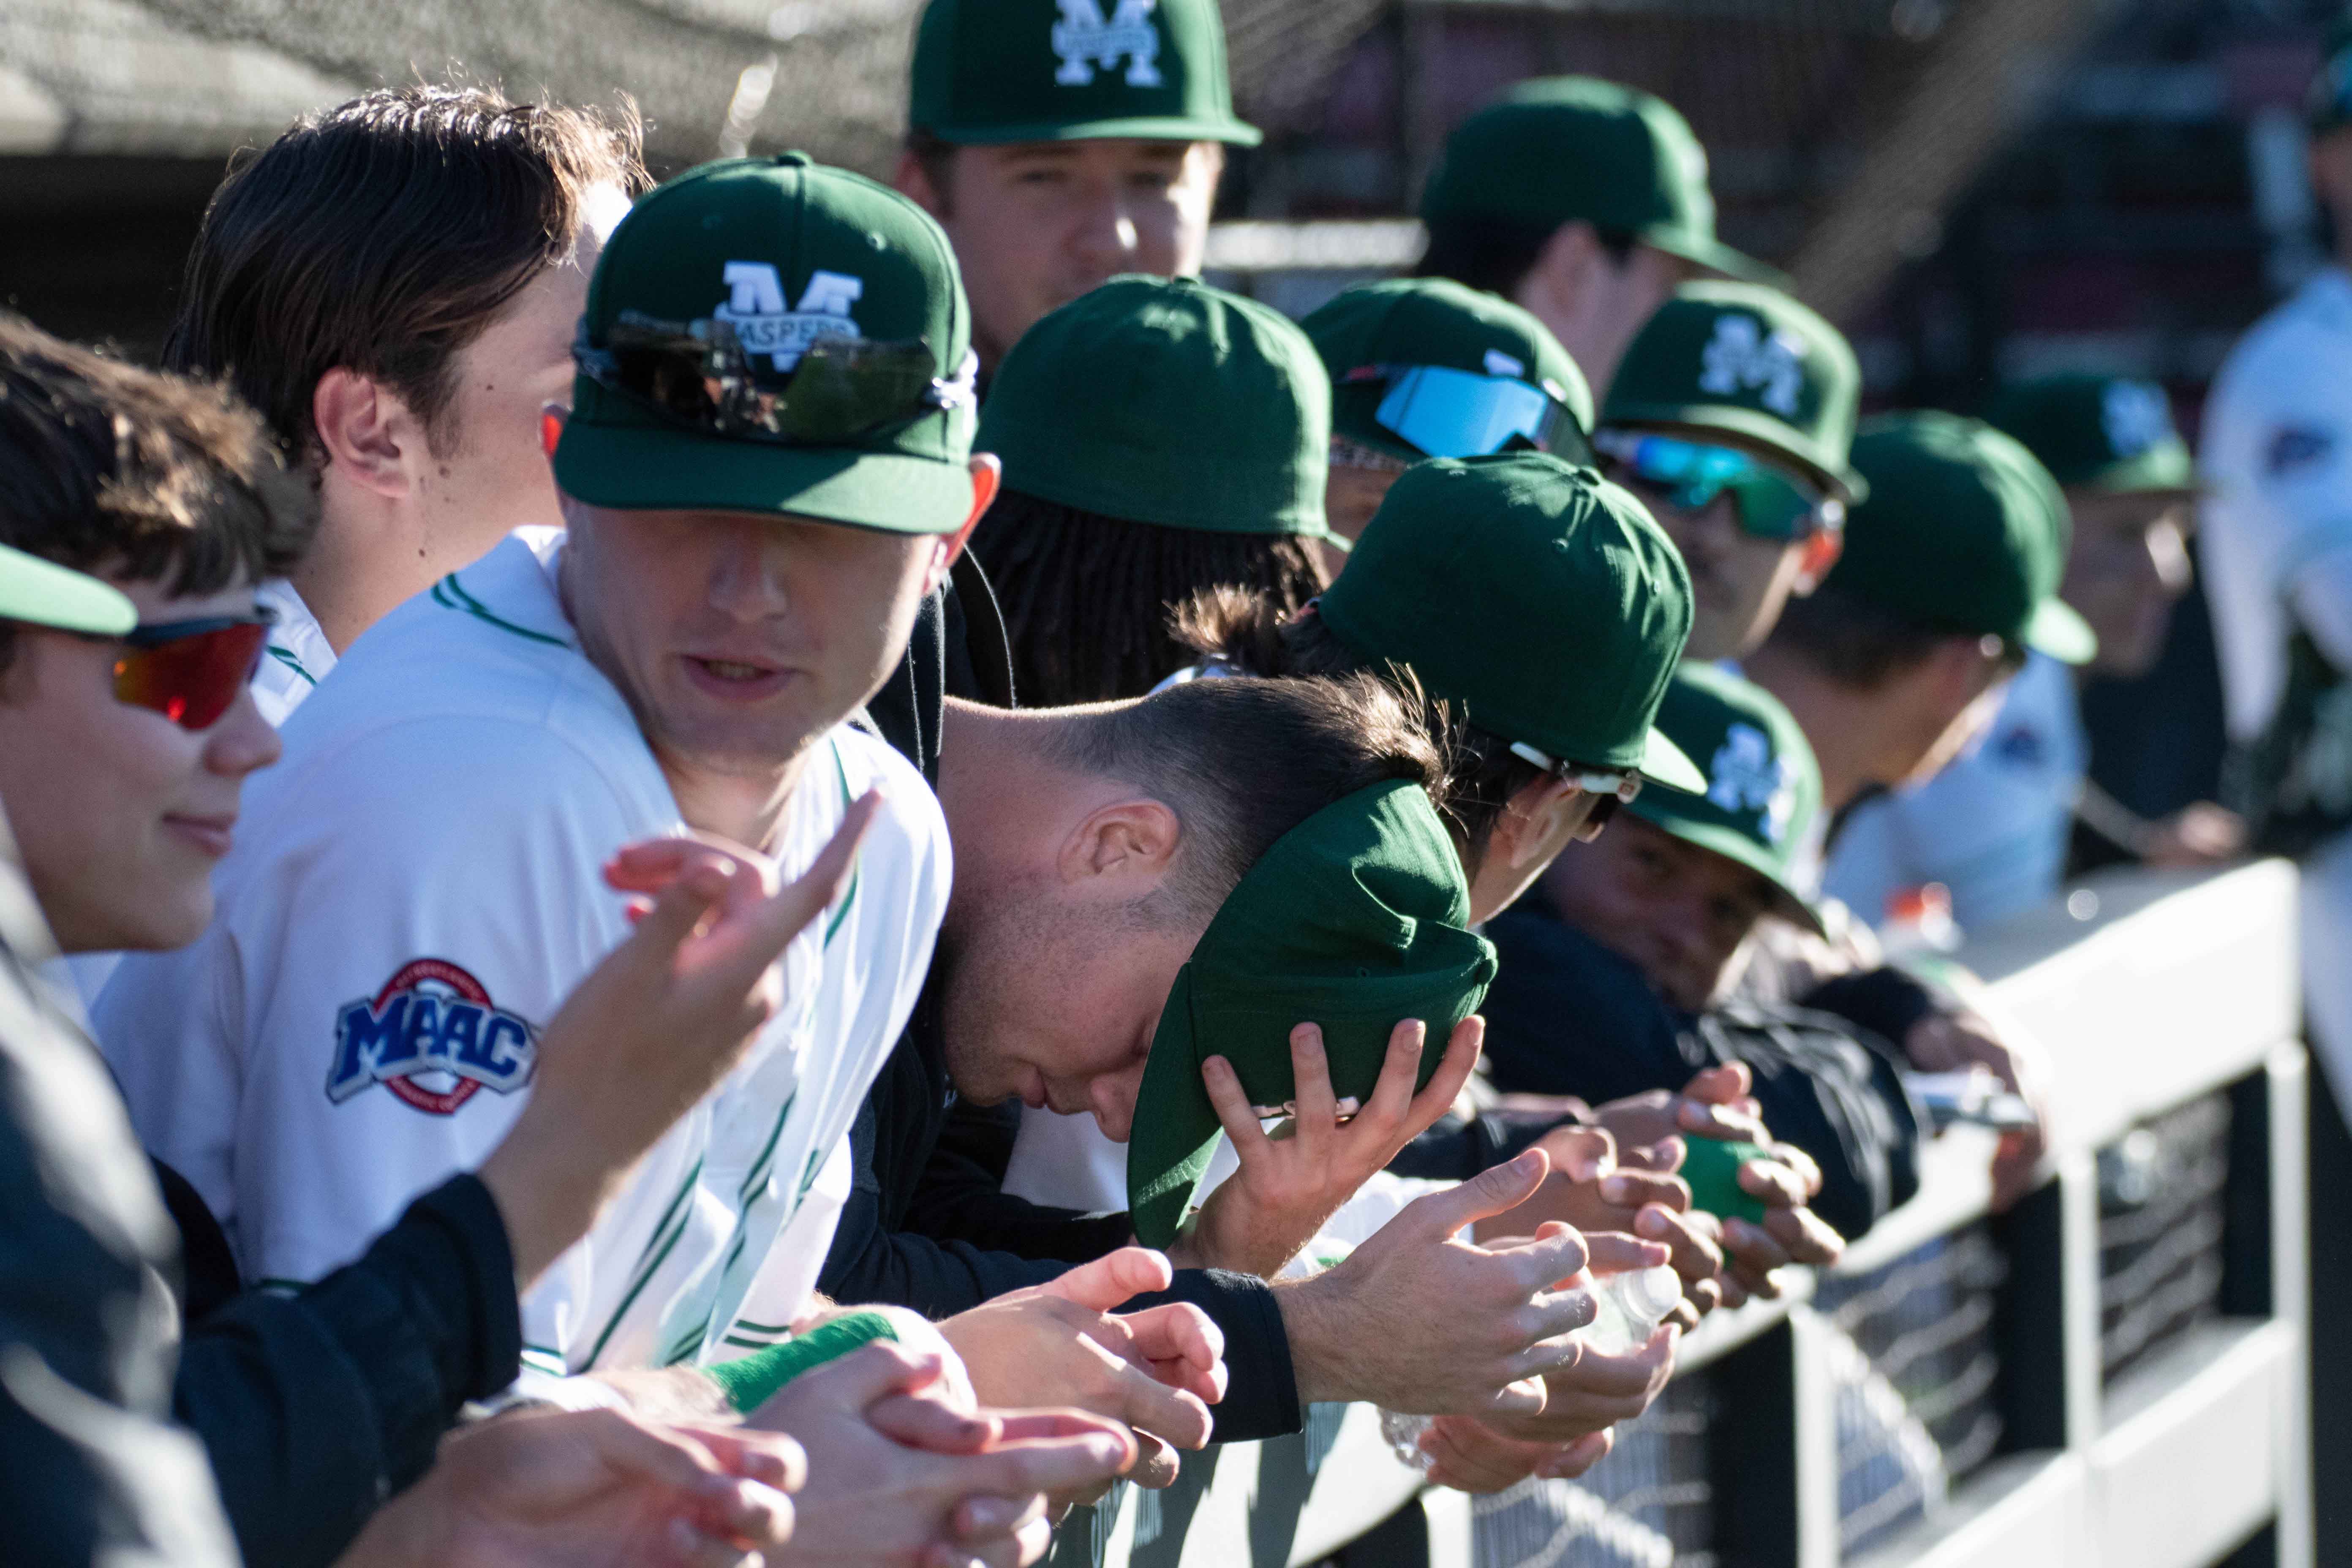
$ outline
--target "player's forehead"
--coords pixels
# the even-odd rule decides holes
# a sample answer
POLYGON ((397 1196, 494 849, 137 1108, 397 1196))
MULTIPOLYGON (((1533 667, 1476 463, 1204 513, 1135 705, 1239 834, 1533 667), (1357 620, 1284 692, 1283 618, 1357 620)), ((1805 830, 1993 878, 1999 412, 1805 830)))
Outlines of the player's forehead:
POLYGON ((1009 171, 1038 168, 1152 169, 1171 170, 1183 164, 1195 144, 1179 141, 1129 138, 1085 138, 962 147, 957 157, 990 169, 1009 171))

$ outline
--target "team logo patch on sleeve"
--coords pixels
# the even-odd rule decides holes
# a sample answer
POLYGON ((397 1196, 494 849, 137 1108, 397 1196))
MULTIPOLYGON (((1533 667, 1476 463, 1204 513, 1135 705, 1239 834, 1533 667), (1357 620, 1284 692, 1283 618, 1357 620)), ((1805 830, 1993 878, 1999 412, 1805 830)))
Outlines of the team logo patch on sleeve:
POLYGON ((534 1068, 537 1030, 527 1019, 494 1005, 486 988, 466 970, 440 959, 416 959, 400 967, 375 995, 344 1004, 336 1016, 334 1051, 325 1088, 330 1100, 338 1104, 379 1082, 404 1102, 431 1114, 450 1115, 484 1087, 507 1094, 529 1082, 534 1068))

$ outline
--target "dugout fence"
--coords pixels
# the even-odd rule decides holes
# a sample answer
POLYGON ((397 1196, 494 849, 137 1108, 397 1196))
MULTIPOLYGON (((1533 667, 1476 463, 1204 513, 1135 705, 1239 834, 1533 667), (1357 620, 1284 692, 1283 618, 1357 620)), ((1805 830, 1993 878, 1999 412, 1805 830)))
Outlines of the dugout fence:
POLYGON ((1389 1454, 1368 1406, 1316 1405, 1301 1435, 1188 1457, 1178 1485, 1160 1494, 1124 1488, 1064 1524, 1051 1561, 1060 1568, 1378 1568, 1426 1563, 1435 1568, 2308 1568, 2313 1561, 2305 1328, 2305 1054, 2299 1040, 2292 868, 2271 861, 2212 875, 2111 872, 2073 889, 2067 900, 1974 938, 1960 956, 1990 984, 1992 1005, 2047 1042, 2055 1059, 2056 1154, 2049 1180, 2008 1215, 1989 1215, 1988 1136, 1961 1128, 1924 1151, 1922 1192, 1818 1277, 1798 1270, 1787 1300, 1714 1316, 1685 1342, 1674 1384, 1601 1464, 1578 1481, 1528 1482, 1491 1498, 1428 1490, 1389 1454))

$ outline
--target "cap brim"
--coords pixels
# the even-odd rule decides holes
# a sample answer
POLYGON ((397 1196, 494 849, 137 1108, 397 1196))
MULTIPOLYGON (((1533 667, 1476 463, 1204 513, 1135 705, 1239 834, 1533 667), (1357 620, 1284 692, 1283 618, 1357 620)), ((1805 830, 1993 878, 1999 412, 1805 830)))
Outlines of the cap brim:
POLYGON ((1869 486, 1861 474, 1832 460, 1818 443, 1803 439, 1770 416, 1743 408, 1708 405, 1629 403, 1609 410, 1601 426, 1671 434, 1687 432, 1727 437, 1760 457, 1792 463, 1832 495, 1851 508, 1868 497, 1869 486))
POLYGON ((2085 488, 2106 493, 2158 494, 2189 498, 2202 493, 2187 445, 2177 438, 2157 444, 2136 457, 2106 467, 2082 482, 2085 488))
POLYGON ((1264 133, 1239 120, 1182 117, 1133 117, 1076 121, 1034 121, 1010 125, 931 126, 919 128, 941 141, 956 145, 998 145, 1024 142, 1113 139, 1186 142, 1215 142, 1249 148, 1261 144, 1264 133))
POLYGON ((1191 966, 1179 970, 1156 1029, 1133 1112, 1127 1161, 1129 1216, 1139 1243, 1162 1248, 1176 1237, 1223 1130, 1199 1073, 1192 1022, 1191 966))
POLYGON ((2097 654, 2097 637, 2086 621, 2068 605, 2054 596, 2042 601, 2034 610, 2019 638, 2026 647, 2069 665, 2086 665, 2097 654))
POLYGON ((618 510, 745 511, 808 518, 898 534, 934 535, 954 532, 970 514, 973 496, 970 471, 961 464, 894 453, 726 440, 646 426, 588 424, 576 416, 567 424, 554 459, 554 477, 564 492, 587 504, 618 510))
POLYGON ((1639 772, 1645 780, 1695 794, 1704 794, 1710 785, 1707 777, 1681 749, 1660 731, 1654 728, 1649 731, 1639 772))
POLYGON ((114 637, 131 631, 139 620, 136 606, 127 595, 99 579, 12 547, 0 545, 0 618, 70 631, 114 637))
POLYGON ((1786 274, 1710 237, 1696 235, 1682 229, 1663 228, 1645 231, 1640 237, 1645 243, 1724 277, 1766 285, 1785 291, 1792 291, 1792 279, 1786 274))
POLYGON ((1776 892, 1776 912, 1817 934, 1828 934, 1817 908, 1790 884, 1761 848, 1743 834, 1717 823, 1686 820, 1675 811, 1673 800, 1646 793, 1626 809, 1667 834, 1738 863, 1762 877, 1776 892))

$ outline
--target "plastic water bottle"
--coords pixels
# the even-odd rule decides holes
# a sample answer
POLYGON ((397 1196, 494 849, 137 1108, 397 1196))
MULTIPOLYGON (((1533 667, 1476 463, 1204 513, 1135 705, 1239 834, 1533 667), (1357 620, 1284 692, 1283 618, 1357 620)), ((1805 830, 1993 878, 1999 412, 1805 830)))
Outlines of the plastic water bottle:
MULTIPOLYGON (((1682 1281, 1671 1266, 1661 1265, 1648 1268, 1587 1278, 1586 1285, 1596 1300, 1596 1318, 1579 1332, 1585 1343, 1604 1354, 1621 1355, 1645 1344, 1662 1321, 1682 1299, 1682 1281)), ((1381 1433, 1401 1462, 1426 1473, 1433 1461, 1420 1447, 1421 1438, 1433 1426, 1433 1416, 1404 1415, 1383 1408, 1380 1412, 1381 1433)))

